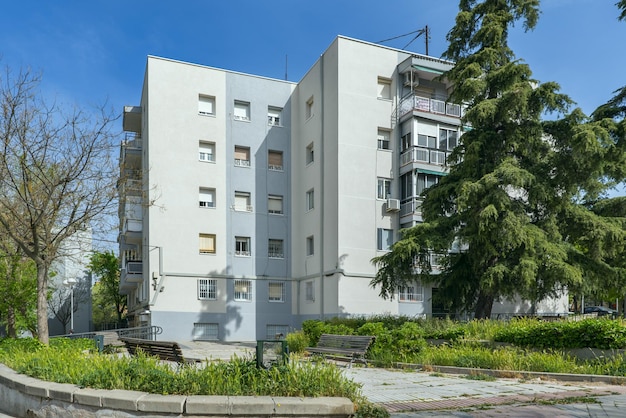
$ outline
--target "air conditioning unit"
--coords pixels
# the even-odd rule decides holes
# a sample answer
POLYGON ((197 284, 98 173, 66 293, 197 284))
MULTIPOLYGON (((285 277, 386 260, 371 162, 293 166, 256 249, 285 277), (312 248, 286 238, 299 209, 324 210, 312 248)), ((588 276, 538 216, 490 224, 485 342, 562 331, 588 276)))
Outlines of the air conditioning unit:
POLYGON ((413 74, 410 72, 408 72, 404 74, 404 86, 409 87, 415 87, 419 86, 419 79, 417 75, 418 74, 413 74))
POLYGON ((387 199, 386 207, 386 211, 389 212, 396 212, 400 210, 400 201, 397 199, 387 199))

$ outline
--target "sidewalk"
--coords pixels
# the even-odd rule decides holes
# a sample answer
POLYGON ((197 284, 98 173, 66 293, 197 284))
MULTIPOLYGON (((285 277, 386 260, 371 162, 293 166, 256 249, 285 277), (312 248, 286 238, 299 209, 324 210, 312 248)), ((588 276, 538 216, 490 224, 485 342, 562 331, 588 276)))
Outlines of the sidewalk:
MULTIPOLYGON (((562 381, 538 379, 499 378, 493 381, 468 379, 466 375, 446 374, 408 370, 392 370, 376 368, 353 367, 341 369, 347 377, 362 385, 362 392, 370 401, 384 406, 394 418, 427 417, 602 417, 626 417, 626 386, 577 381, 562 381)), ((189 358, 230 359, 232 355, 246 356, 255 354, 255 343, 180 342, 184 355, 189 358)))

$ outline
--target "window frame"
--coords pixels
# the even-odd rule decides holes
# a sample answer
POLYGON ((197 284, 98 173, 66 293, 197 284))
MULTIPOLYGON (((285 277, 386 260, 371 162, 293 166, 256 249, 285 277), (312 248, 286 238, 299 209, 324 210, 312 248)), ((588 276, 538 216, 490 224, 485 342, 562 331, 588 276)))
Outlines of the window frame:
POLYGON ((392 196, 391 190, 392 180, 388 178, 378 177, 377 180, 377 189, 376 193, 377 199, 382 200, 386 200, 392 196))
POLYGON ((198 300, 217 300, 217 280, 215 279, 202 278, 197 280, 197 288, 198 300))
POLYGON ((282 125, 282 113, 283 109, 279 107, 272 106, 268 106, 268 126, 275 127, 281 127, 282 125))
POLYGON ((394 230, 385 228, 377 228, 377 251, 390 251, 393 244, 394 236, 394 230), (387 240, 385 240, 385 235, 387 236, 387 240), (387 246, 384 244, 387 243, 387 246))
POLYGON ((419 303, 424 302, 424 288, 420 281, 415 281, 411 283, 411 286, 402 286, 398 288, 398 301, 406 303, 419 303))
POLYGON ((201 187, 199 189, 199 208, 204 209, 215 209, 216 205, 216 192, 215 188, 201 187), (211 200, 203 200, 203 195, 207 196, 211 196, 211 200))
POLYGON ((234 193, 234 199, 233 210, 239 212, 252 212, 253 208, 251 204, 251 192, 239 191, 236 190, 234 193), (238 203, 245 198, 245 205, 241 205, 238 203))
POLYGON ((315 198, 314 187, 306 192, 305 203, 306 212, 308 212, 314 209, 315 207, 315 198))
POLYGON ((284 215, 283 196, 270 194, 269 196, 268 194, 268 214, 273 215, 284 215), (270 208, 275 205, 273 205, 269 204, 273 201, 276 202, 280 202, 280 210, 272 209, 270 208))
POLYGON ((234 165, 237 167, 244 167, 248 168, 251 166, 251 162, 250 158, 251 154, 250 151, 250 147, 235 145, 234 148, 234 165), (236 158, 239 156, 245 156, 247 159, 241 158, 236 158))
POLYGON ((199 141, 199 161, 207 163, 215 163, 215 143, 208 141, 199 141), (206 150, 210 150, 210 152, 206 152, 206 150), (207 158, 203 158, 206 154, 207 158))
POLYGON ((234 100, 233 109, 233 119, 238 121, 242 121, 249 122, 251 119, 251 107, 250 102, 243 101, 239 100, 234 100))
POLYGON ((312 142, 306 147, 305 154, 305 163, 307 166, 311 164, 315 161, 314 156, 314 143, 312 142))
POLYGON ((305 103, 305 120, 308 120, 313 117, 314 114, 313 110, 314 102, 314 96, 310 96, 305 103))
POLYGON ((233 285, 233 300, 239 302, 252 302, 252 281, 247 279, 235 279, 233 285), (242 286, 246 286, 243 291, 237 289, 242 286))
POLYGON ((286 298, 286 287, 284 281, 268 281, 268 302, 273 303, 284 303, 286 298), (280 296, 273 295, 272 288, 273 285, 280 288, 279 292, 280 296))
POLYGON ((216 254, 216 234, 203 233, 199 233, 199 254, 216 254), (203 245, 203 239, 206 240, 212 240, 212 248, 211 250, 210 246, 206 248, 203 248, 202 243, 203 245))
POLYGON ((391 88, 392 84, 392 80, 388 78, 384 77, 378 77, 377 82, 377 98, 381 100, 392 100, 392 92, 391 88))
POLYGON ((216 116, 216 100, 215 96, 207 95, 203 94, 199 94, 198 99, 198 114, 202 116, 216 116), (208 110, 202 110, 206 108, 208 110))
POLYGON ((315 289, 314 282, 313 280, 309 280, 305 282, 305 301, 308 302, 315 302, 315 289))
POLYGON ((311 236, 306 237, 306 247, 305 249, 307 258, 308 257, 312 256, 316 253, 314 251, 315 249, 314 245, 315 245, 314 239, 314 235, 309 235, 311 236))
POLYGON ((379 150, 383 150, 390 151, 391 149, 391 131, 384 129, 378 129, 377 136, 377 149, 379 150))
POLYGON ((235 236, 235 256, 240 257, 251 257, 251 241, 250 237, 240 236, 235 236))
POLYGON ((268 150, 268 170, 273 171, 284 171, 284 155, 283 151, 277 150, 268 150), (281 164, 276 164, 279 158, 281 164))
POLYGON ((277 259, 284 259, 284 240, 280 239, 270 238, 268 241, 268 258, 277 259), (276 247, 273 250, 272 247, 276 247))

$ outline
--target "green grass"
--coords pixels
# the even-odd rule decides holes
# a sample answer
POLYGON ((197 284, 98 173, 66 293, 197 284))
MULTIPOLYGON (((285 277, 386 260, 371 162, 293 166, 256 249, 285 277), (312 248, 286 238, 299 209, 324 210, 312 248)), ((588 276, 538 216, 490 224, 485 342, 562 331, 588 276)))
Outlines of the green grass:
POLYGON ((94 351, 93 340, 52 339, 48 347, 32 339, 5 339, 0 342, 0 362, 21 373, 40 379, 98 389, 113 389, 132 390, 158 394, 203 395, 312 397, 343 397, 351 399, 359 409, 357 416, 386 417, 387 412, 368 402, 361 393, 361 385, 343 376, 340 369, 330 363, 299 362, 296 355, 286 364, 267 369, 257 368, 254 357, 234 357, 227 361, 208 362, 202 367, 183 365, 176 367, 145 355, 131 357, 103 354, 94 351))

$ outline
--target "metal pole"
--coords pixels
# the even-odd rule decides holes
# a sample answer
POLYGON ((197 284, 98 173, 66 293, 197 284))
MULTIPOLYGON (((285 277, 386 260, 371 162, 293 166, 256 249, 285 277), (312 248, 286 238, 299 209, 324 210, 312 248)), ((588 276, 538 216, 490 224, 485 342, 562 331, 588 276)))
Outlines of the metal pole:
POLYGON ((74 304, 73 290, 74 286, 72 284, 70 288, 71 292, 71 309, 70 314, 71 320, 70 329, 70 333, 73 333, 74 327, 74 320, 73 316, 74 304))

